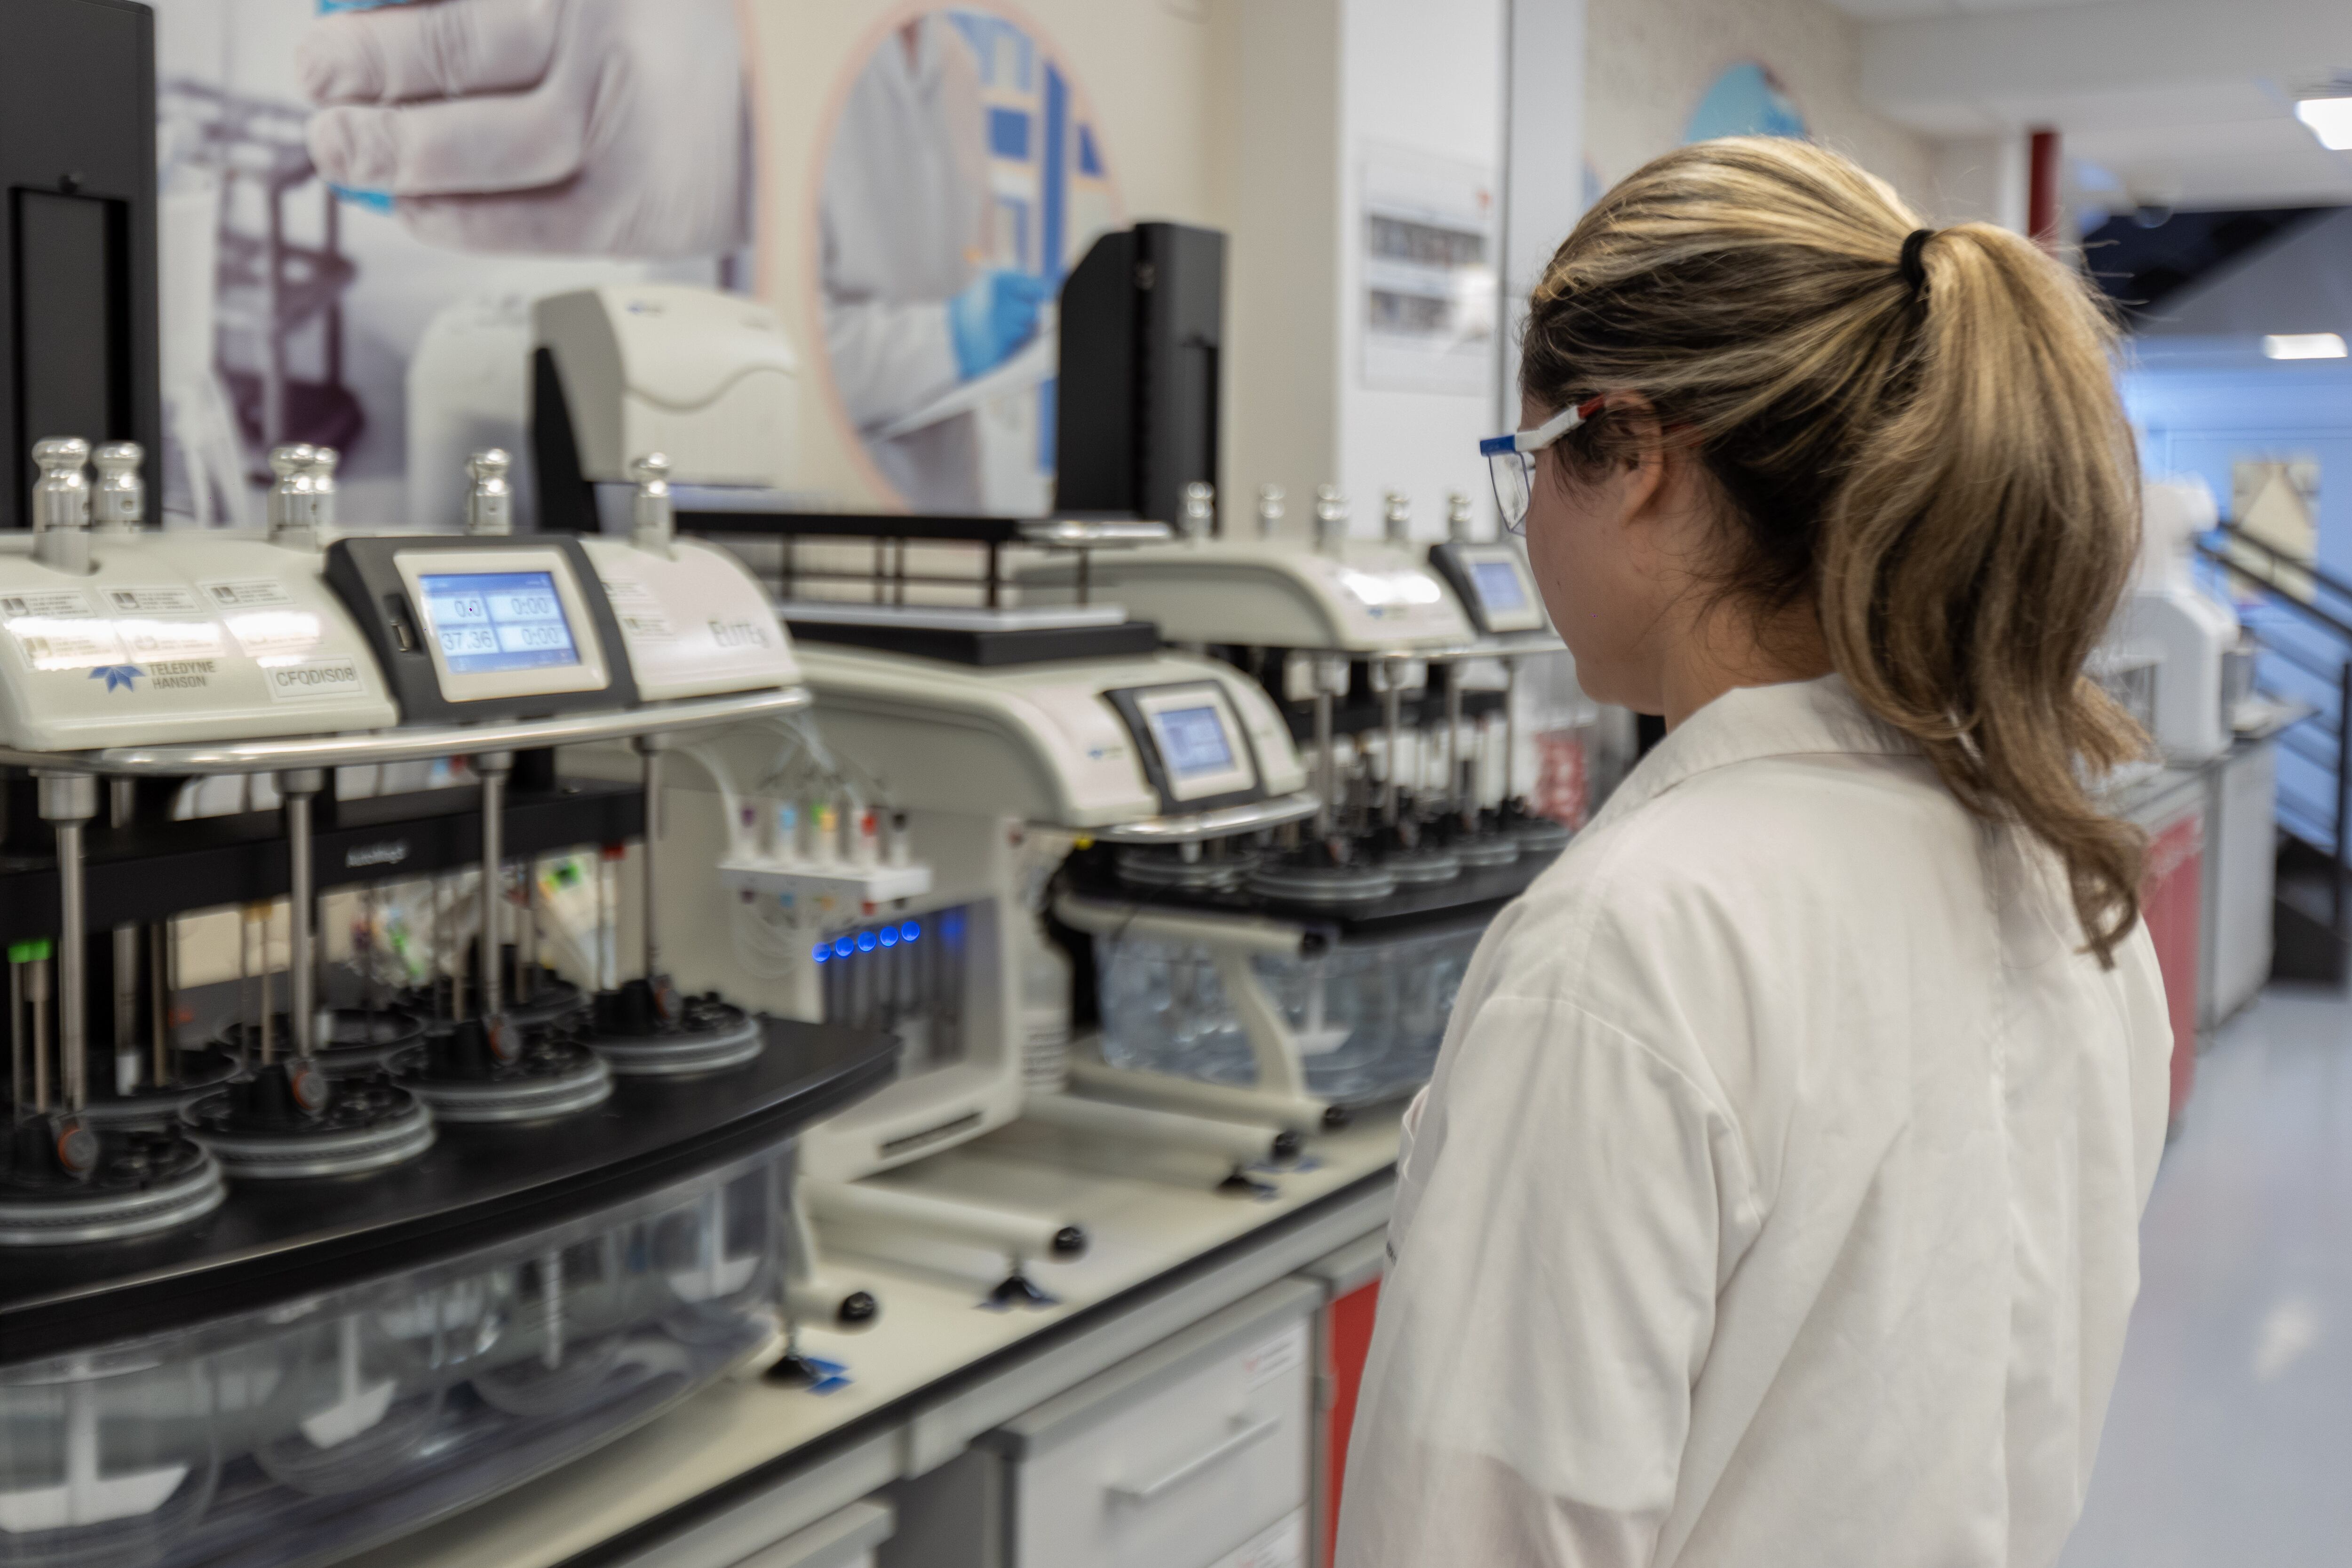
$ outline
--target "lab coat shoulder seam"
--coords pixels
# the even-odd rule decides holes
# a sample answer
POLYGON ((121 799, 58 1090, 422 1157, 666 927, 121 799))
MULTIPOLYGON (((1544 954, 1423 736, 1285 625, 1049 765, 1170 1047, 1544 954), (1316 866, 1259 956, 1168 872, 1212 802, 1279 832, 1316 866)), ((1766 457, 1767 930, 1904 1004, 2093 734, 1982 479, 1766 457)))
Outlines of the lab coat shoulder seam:
POLYGON ((1601 1015, 1571 994, 1528 993, 1515 989, 1499 989, 1484 999, 1482 1008, 1500 1004, 1518 1005, 1544 1013, 1563 1009, 1607 1037, 1621 1042, 1681 1088, 1708 1118, 1720 1121, 1726 1131, 1741 1186, 1746 1222, 1760 1219, 1762 1189, 1741 1122, 1726 1100, 1701 1079, 1639 1034, 1601 1015))

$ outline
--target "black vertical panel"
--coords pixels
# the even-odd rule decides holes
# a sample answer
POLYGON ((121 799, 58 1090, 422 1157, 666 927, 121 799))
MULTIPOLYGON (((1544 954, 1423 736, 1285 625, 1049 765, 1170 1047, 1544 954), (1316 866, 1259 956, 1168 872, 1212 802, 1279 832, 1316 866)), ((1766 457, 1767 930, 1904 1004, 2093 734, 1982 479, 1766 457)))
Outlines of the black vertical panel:
POLYGON ((562 381, 551 350, 543 345, 533 350, 529 434, 531 448, 537 530, 593 534, 601 532, 593 484, 584 476, 562 381))
POLYGON ((56 435, 141 441, 153 463, 161 449, 156 251, 155 87, 152 11, 132 0, 0 0, 0 526, 26 527, 33 440, 56 435))
POLYGON ((1138 225, 1139 276, 1149 279, 1141 308, 1138 353, 1139 452, 1135 508, 1140 517, 1174 523, 1182 516, 1182 490, 1195 480, 1214 484, 1217 478, 1220 354, 1225 238, 1217 231, 1171 223, 1138 225))
POLYGON ((1061 297, 1056 448, 1056 504, 1062 510, 1119 512, 1172 523, 1181 517, 1183 488, 1193 480, 1216 481, 1224 237, 1217 231, 1156 221, 1100 237, 1068 278, 1061 297))
POLYGON ((1056 403, 1056 507, 1063 511, 1132 513, 1137 506, 1135 437, 1138 418, 1136 368, 1138 301, 1136 241, 1131 230, 1101 236, 1064 281, 1059 306, 1059 362, 1056 403))
POLYGON ((19 437, 26 444, 46 435, 79 435, 94 440, 131 434, 127 334, 121 310, 128 287, 121 239, 127 226, 126 204, 113 199, 20 189, 12 193, 16 246, 17 342, 21 367, 19 437))

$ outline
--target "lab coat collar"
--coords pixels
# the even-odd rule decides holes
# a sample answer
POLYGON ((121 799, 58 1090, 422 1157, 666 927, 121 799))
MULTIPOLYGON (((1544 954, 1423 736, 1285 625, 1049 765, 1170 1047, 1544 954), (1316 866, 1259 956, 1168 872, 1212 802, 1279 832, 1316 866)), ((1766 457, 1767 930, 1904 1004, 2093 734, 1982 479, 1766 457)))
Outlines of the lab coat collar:
POLYGON ((1591 826, 1599 827, 1625 816, 1698 773, 1758 758, 1810 754, 1916 754, 1917 748, 1909 738, 1866 712, 1840 675, 1832 674, 1811 680, 1731 689, 1694 713, 1646 755, 1608 800, 1591 826))

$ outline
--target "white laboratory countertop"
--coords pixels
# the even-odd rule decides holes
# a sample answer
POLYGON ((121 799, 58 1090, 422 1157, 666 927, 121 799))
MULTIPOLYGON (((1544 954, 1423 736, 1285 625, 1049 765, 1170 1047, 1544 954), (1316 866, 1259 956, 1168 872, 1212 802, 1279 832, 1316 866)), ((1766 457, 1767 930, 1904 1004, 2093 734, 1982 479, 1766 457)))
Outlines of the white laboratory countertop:
MULTIPOLYGON (((966 1372, 1071 1319, 1116 1319, 1088 1310, 1121 1296, 1141 1296, 1200 1261, 1295 1215, 1310 1224, 1326 1208, 1347 1233, 1328 1238, 1337 1247, 1384 1221, 1401 1108, 1389 1108, 1310 1142, 1307 1165, 1276 1176, 1271 1200, 1214 1191, 1226 1167, 1213 1158, 1018 1122, 884 1178, 927 1193, 1054 1212, 1088 1230, 1089 1250, 1075 1262, 1033 1264, 1029 1277, 1062 1300, 1045 1310, 990 1310, 977 1304, 1004 1272, 1001 1255, 907 1241, 889 1258, 842 1253, 843 1237, 825 1230, 827 1274, 867 1285, 883 1303, 878 1321, 863 1333, 806 1332, 805 1352, 846 1365, 848 1383, 823 1394, 742 1377, 707 1389, 643 1428, 509 1493, 346 1562, 348 1568, 552 1568, 762 1468, 795 1474, 835 1447, 870 1445, 873 1484, 930 1468, 961 1446, 962 1430, 1016 1415, 966 1409, 923 1426, 926 1411, 953 1404, 966 1372)), ((1111 1344, 1084 1354, 1126 1353, 1111 1344)))

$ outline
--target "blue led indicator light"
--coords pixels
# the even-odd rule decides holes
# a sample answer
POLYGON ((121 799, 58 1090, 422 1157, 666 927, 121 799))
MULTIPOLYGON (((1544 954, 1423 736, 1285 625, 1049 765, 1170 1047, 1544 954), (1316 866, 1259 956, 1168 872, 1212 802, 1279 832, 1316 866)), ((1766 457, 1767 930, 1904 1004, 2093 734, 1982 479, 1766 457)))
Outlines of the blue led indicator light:
POLYGON ((813 956, 814 963, 821 964, 828 961, 831 955, 831 948, 829 942, 820 942, 814 946, 813 956))
POLYGON ((864 931, 857 934, 855 942, 858 951, 867 952, 873 952, 877 945, 875 934, 870 931, 864 931))
POLYGON ((897 927, 887 926, 880 929, 878 935, 879 945, 883 948, 887 949, 896 946, 900 939, 897 927))
POLYGON ((851 939, 845 937, 835 941, 833 944, 834 956, 844 958, 849 957, 855 950, 855 945, 851 939))
POLYGON ((899 929, 900 939, 908 942, 915 942, 921 935, 919 922, 909 921, 903 923, 899 929))

